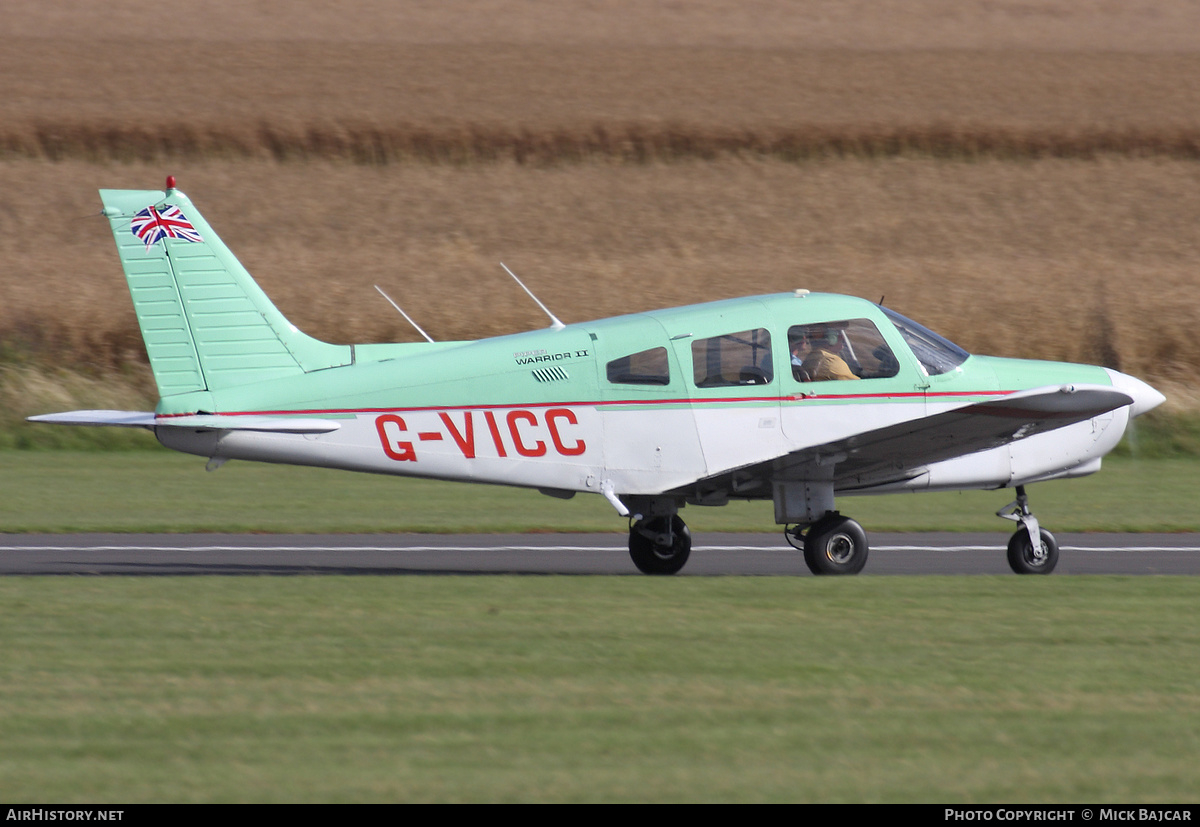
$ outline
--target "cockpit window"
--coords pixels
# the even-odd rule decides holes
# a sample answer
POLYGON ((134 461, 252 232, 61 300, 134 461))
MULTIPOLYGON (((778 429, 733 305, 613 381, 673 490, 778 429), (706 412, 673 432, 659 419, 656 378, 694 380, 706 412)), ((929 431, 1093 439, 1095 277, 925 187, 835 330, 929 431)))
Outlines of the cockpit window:
POLYGON ((791 326, 787 332, 793 377, 800 382, 883 378, 896 376, 899 371, 899 362, 873 322, 865 318, 843 321, 791 326))
POLYGON ((969 357, 969 353, 948 340, 917 323, 887 308, 881 308, 893 323, 928 375, 939 375, 955 369, 969 357))
POLYGON ((691 346, 694 380, 697 387, 702 388, 769 384, 773 378, 770 333, 765 329, 759 328, 694 341, 691 346))
POLYGON ((666 350, 663 346, 636 353, 608 362, 606 368, 608 382, 616 384, 660 385, 670 384, 669 364, 666 350))

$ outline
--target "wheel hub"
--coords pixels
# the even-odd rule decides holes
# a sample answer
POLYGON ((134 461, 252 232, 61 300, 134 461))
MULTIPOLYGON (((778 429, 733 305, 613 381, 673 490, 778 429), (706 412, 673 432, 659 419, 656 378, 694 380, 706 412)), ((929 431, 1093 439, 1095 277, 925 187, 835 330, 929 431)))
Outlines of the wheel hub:
POLYGON ((858 574, 865 565, 869 552, 867 537, 858 523, 835 512, 830 512, 821 520, 809 527, 804 537, 804 560, 811 572, 820 575, 837 575, 858 574))
POLYGON ((652 548, 652 553, 658 558, 662 560, 670 560, 676 555, 676 549, 671 545, 655 544, 652 548))
POLYGON ((827 558, 836 564, 843 565, 854 557, 855 547, 853 539, 846 534, 840 532, 829 539, 825 548, 827 558))

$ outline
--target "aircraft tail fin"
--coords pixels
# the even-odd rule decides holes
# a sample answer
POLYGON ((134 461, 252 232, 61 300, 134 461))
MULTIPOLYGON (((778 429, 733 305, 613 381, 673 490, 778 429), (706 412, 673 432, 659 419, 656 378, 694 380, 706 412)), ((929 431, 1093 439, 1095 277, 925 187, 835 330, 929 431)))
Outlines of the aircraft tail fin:
POLYGON ((353 352, 350 346, 329 344, 307 336, 287 321, 182 192, 175 189, 170 178, 166 191, 100 190, 105 216, 109 219, 159 392, 162 397, 199 391, 217 391, 352 363, 353 352))

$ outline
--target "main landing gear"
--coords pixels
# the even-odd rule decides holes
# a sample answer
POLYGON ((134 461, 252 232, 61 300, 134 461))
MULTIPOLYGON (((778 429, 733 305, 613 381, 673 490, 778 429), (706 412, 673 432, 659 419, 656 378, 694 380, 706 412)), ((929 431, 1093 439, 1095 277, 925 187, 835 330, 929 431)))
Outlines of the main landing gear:
POLYGON ((1017 522, 1021 526, 1010 539, 1007 551, 1007 559, 1012 570, 1018 574, 1048 574, 1053 571, 1058 561, 1059 553, 1057 542, 1051 533, 1040 528, 1037 520, 1030 510, 1024 486, 1016 486, 1017 499, 997 512, 997 516, 1017 522))
POLYGON ((630 525, 629 546, 631 558, 638 569, 645 574, 658 575, 670 575, 679 572, 690 557, 691 543, 690 531, 682 519, 676 514, 638 519, 630 525))
POLYGON ((803 551, 805 563, 814 575, 846 575, 860 573, 867 562, 869 547, 865 531, 857 522, 834 511, 830 511, 803 532, 803 527, 799 526, 785 531, 785 537, 792 546, 803 551))

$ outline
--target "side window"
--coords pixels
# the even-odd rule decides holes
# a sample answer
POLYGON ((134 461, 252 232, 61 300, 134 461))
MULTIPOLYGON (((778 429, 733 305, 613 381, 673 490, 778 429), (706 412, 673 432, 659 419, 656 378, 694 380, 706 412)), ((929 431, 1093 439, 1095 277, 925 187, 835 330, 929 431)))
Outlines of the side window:
POLYGON ((767 330, 759 328, 695 341, 691 345, 694 383, 698 388, 703 388, 768 384, 773 378, 770 336, 767 330))
POLYGON ((793 326, 787 331, 793 376, 800 382, 881 378, 896 376, 899 371, 899 362, 874 324, 866 319, 793 326))
POLYGON ((669 385, 670 379, 667 352, 663 346, 643 351, 608 362, 606 367, 608 382, 616 384, 659 385, 669 385))

